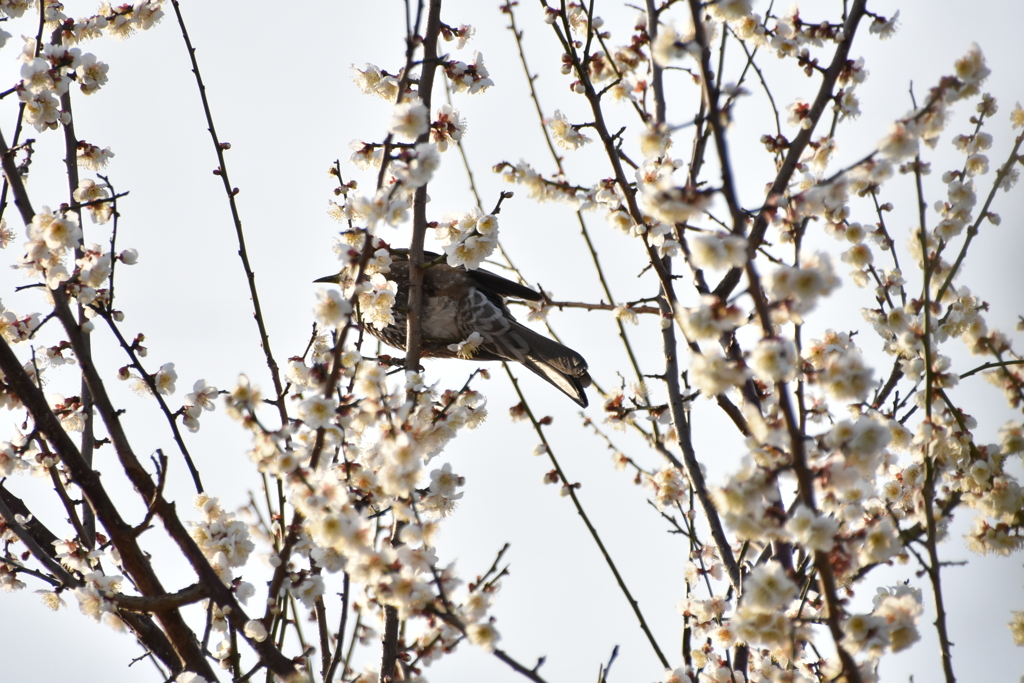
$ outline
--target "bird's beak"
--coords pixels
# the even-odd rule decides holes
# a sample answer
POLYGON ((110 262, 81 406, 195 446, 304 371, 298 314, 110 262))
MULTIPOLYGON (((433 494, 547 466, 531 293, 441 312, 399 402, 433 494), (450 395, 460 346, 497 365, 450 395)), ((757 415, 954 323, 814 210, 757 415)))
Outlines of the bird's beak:
POLYGON ((315 283, 329 283, 340 284, 341 272, 336 274, 319 278, 313 281, 315 283))

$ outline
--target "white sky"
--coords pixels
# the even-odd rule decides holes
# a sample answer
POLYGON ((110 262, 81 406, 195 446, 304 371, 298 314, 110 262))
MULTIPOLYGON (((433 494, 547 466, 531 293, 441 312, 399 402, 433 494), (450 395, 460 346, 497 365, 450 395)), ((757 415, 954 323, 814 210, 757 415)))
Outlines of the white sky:
MULTIPOLYGON (((277 361, 302 353, 310 332, 315 278, 336 271, 331 241, 339 226, 325 214, 334 181, 326 172, 335 159, 347 159, 351 139, 381 140, 391 106, 358 93, 348 67, 370 61, 394 73, 402 62, 402 3, 314 2, 296 3, 182 2, 221 138, 233 145, 227 156, 277 361)), ((125 332, 147 334, 148 368, 175 361, 179 379, 175 405, 199 378, 229 389, 240 371, 265 388, 271 385, 255 332, 229 215, 184 45, 169 6, 169 15, 156 29, 119 44, 105 39, 82 46, 110 65, 110 82, 99 94, 74 101, 78 136, 117 153, 107 172, 123 199, 119 244, 140 249, 139 265, 118 270, 119 307, 126 312, 125 332)), ((467 479, 465 499, 443 529, 438 550, 443 564, 457 558, 460 575, 467 580, 485 571, 506 541, 511 569, 493 608, 505 651, 525 664, 547 656, 540 673, 549 681, 592 680, 616 644, 621 652, 610 673, 613 681, 660 681, 661 668, 569 501, 540 480, 551 464, 530 454, 538 439, 525 424, 511 424, 506 410, 518 400, 496 364, 490 381, 477 386, 489 396, 491 416, 479 430, 460 435, 441 458, 467 479)), ((900 8, 900 32, 885 43, 861 30, 851 55, 866 58, 870 78, 860 89, 862 117, 841 129, 836 169, 872 150, 888 122, 908 111, 911 82, 919 101, 973 41, 981 44, 993 73, 985 86, 1002 104, 993 126, 992 167, 1003 161, 1012 141, 1007 115, 1022 94, 1018 44, 1024 4, 1002 0, 874 2, 868 8, 887 17, 900 8)), ((679 666, 684 545, 665 528, 628 476, 614 471, 605 445, 583 426, 575 405, 525 371, 517 369, 536 413, 555 417, 547 435, 569 478, 583 483, 580 496, 672 663, 679 666)), ((79 614, 73 597, 66 612, 50 614, 30 590, 0 596, 0 654, 3 680, 153 681, 149 663, 126 666, 141 651, 129 635, 117 635, 79 614)), ((506 188, 489 168, 498 161, 526 159, 545 172, 551 170, 506 23, 495 2, 446 2, 444 21, 476 25, 476 37, 460 58, 482 51, 496 86, 483 95, 454 101, 470 124, 465 143, 487 209, 506 188)), ((1024 584, 1019 557, 995 561, 970 555, 959 538, 973 515, 964 511, 943 549, 945 559, 971 563, 945 570, 955 664, 960 679, 1012 680, 1024 671, 1024 657, 1005 627, 1011 609, 1024 609, 1024 584)), ((532 204, 521 190, 500 213, 502 241, 526 277, 563 299, 596 301, 597 286, 572 213, 564 207, 532 204)), ((985 226, 960 279, 992 305, 989 324, 1010 331, 1022 308, 1022 190, 996 197, 1001 226, 985 226)), ((185 436, 212 494, 237 507, 257 483, 245 454, 248 437, 220 411, 204 418, 201 433, 185 436)), ((573 123, 589 119, 582 101, 555 68, 560 52, 534 3, 524 2, 517 12, 546 112, 562 109, 573 123)), ((609 318, 603 314, 556 310, 549 319, 568 345, 583 353, 601 386, 612 386, 626 367, 609 318)), ((741 101, 730 146, 744 207, 756 206, 771 175, 757 137, 770 129, 760 99, 741 101)), ((636 280, 645 258, 638 242, 609 233, 600 215, 587 218, 620 300, 651 295, 650 279, 636 280)), ((696 402, 695 443, 713 484, 734 468, 744 449, 710 403, 696 402)), ((502 663, 466 644, 424 673, 431 682, 522 681, 502 663)), ((66 201, 58 133, 33 133, 37 141, 29 189, 36 208, 66 201)), ((906 654, 882 660, 883 680, 936 680, 941 673, 928 598, 921 642, 906 654)), ((116 386, 139 454, 176 451, 153 405, 116 386)), ((987 444, 1011 414, 996 391, 974 377, 959 392, 987 444)), ((807 338, 828 328, 869 330, 858 313, 872 298, 848 283, 808 326, 807 338)), ((458 157, 448 152, 440 181, 431 185, 431 219, 473 206, 458 157)), ((21 313, 44 309, 37 293, 11 294, 22 275, 3 268, 0 283, 4 305, 21 313)), ((598 157, 566 153, 571 181, 586 186, 610 174, 598 157)), ((17 36, 32 31, 31 22, 7 23, 15 37, 0 53, 0 90, 16 83, 17 36)), ((935 157, 930 202, 940 198, 937 176, 950 165, 951 135, 968 130, 961 106, 935 157)), ((429 379, 456 388, 476 366, 454 360, 426 363, 429 379)), ((780 107, 814 94, 819 80, 792 77, 774 92, 780 107)), ((169 491, 186 517, 193 491, 173 454, 169 491)), ((612 18, 634 14, 617 3, 597 2, 615 45, 627 39, 612 18)), ((44 481, 21 479, 7 485, 32 503, 53 496, 44 481)), ((193 582, 187 569, 158 566, 170 590, 193 582)), ((654 467, 655 461, 629 437, 612 434, 620 448, 654 467)), ((804 18, 830 17, 838 2, 804 2, 804 18)), ((638 340, 647 373, 661 372, 655 344, 638 340)), ((908 185, 893 185, 887 198, 909 212, 914 201, 908 185)), ((10 139, 15 101, 0 101, 0 129, 10 139)), ((893 568, 888 582, 908 579, 928 591, 911 566, 893 568)), ((110 376, 126 360, 102 349, 98 358, 110 376)), ((103 483, 137 501, 111 468, 103 483)), ((776 74, 793 68, 766 54, 761 63, 776 74)), ((70 16, 95 11, 93 3, 68 2, 70 16)), ((655 340, 653 321, 644 321, 634 338, 655 340)), ((677 156, 688 157, 690 138, 684 130, 677 139, 677 156)), ((600 421, 600 402, 592 391, 588 415, 600 421)), ((668 114, 674 123, 684 122, 691 109, 677 108, 668 114)), ((18 242, 0 256, 9 265, 19 256, 18 242)), ((59 530, 63 514, 55 510, 44 521, 59 530)), ((0 435, 7 434, 14 414, 0 416, 0 435)), ((22 230, 12 205, 5 214, 10 226, 22 230)), ((853 604, 867 603, 871 590, 865 584, 853 604)), ((672 80, 686 103, 693 89, 672 80)), ((978 363, 960 353, 958 371, 978 363)), ((397 231, 391 242, 406 245, 408 232, 397 231)), ((893 221, 911 225, 910 213, 896 213, 893 221)), ((112 350, 105 331, 94 344, 112 350)))

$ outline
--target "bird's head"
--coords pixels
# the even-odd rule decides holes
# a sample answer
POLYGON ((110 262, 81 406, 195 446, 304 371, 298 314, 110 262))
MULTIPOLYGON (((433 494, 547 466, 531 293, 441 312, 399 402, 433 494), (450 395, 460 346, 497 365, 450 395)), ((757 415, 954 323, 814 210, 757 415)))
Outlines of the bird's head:
POLYGON ((350 263, 343 266, 341 270, 332 275, 321 277, 313 281, 315 283, 328 283, 340 285, 344 291, 354 284, 358 271, 358 263, 350 263))
POLYGON ((322 277, 312 281, 315 283, 331 283, 340 285, 347 281, 351 281, 351 275, 347 274, 345 269, 333 275, 322 277))

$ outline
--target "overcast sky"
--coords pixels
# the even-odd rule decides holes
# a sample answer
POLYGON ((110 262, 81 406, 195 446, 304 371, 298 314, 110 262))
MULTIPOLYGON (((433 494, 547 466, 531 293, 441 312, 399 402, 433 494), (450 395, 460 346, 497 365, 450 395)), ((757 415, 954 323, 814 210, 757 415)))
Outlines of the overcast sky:
MULTIPOLYGON (((232 143, 227 158, 278 362, 303 352, 310 332, 317 277, 337 271, 331 240, 340 227, 326 213, 334 181, 327 172, 336 159, 347 160, 350 140, 381 140, 391 105, 360 94, 349 67, 371 62, 394 73, 402 62, 404 9, 400 2, 186 2, 181 2, 222 140, 232 143)), ((266 388, 271 386, 258 342, 233 231, 188 57, 172 13, 157 28, 119 43, 104 38, 82 46, 110 65, 110 83, 96 95, 75 100, 76 134, 117 154, 106 172, 123 199, 119 244, 140 250, 139 265, 118 270, 118 294, 127 332, 146 334, 150 368, 174 361, 179 376, 177 401, 200 378, 229 389, 241 371, 266 388)), ((493 607, 504 650, 526 664, 546 655, 541 672, 549 681, 593 680, 615 645, 621 646, 611 681, 660 681, 661 668, 573 508, 540 480, 551 464, 531 454, 537 438, 525 423, 512 424, 506 410, 518 401, 500 366, 491 366, 492 378, 476 387, 488 395, 491 416, 480 429, 460 435, 433 467, 448 461, 467 481, 465 498, 440 535, 441 564, 457 559, 461 576, 468 580, 486 570, 505 541, 512 568, 493 607)), ((1007 121, 1014 102, 1023 98, 1019 46, 1024 4, 1002 0, 869 3, 877 14, 900 12, 900 32, 883 43, 862 28, 850 55, 865 58, 871 76, 860 89, 862 116, 841 130, 835 169, 871 152, 889 122, 910 110, 910 86, 919 100, 975 41, 982 47, 993 73, 985 87, 1002 107, 993 124, 992 167, 1003 160, 1013 139, 1007 121)), ((615 472, 606 446, 583 423, 577 407, 549 386, 516 367, 536 413, 555 417, 548 436, 570 479, 583 483, 579 495, 674 665, 681 665, 679 614, 685 545, 670 534, 627 474, 615 472)), ((445 2, 445 23, 475 25, 477 32, 461 59, 481 50, 496 86, 483 95, 455 99, 469 125, 465 145, 486 208, 506 186, 489 169, 500 161, 528 160, 544 173, 551 170, 507 23, 494 1, 445 2)), ((15 681, 73 679, 81 683, 156 680, 149 663, 127 664, 141 653, 135 641, 81 616, 73 598, 61 614, 46 611, 31 590, 0 596, 0 679, 15 681)), ((1005 625, 1012 609, 1024 609, 1024 582, 1018 557, 996 561, 971 555, 960 540, 973 515, 964 510, 942 550, 946 559, 970 564, 944 570, 955 661, 961 679, 1016 680, 1024 665, 1005 625)), ((572 212, 563 206, 533 204, 520 191, 500 212, 502 242, 528 281, 554 292, 556 299, 596 301, 600 296, 572 212)), ((985 227, 960 279, 992 305, 989 323, 1010 332, 1022 308, 1022 187, 996 198, 1002 225, 985 227)), ((258 481, 247 458, 247 435, 218 409, 188 441, 208 486, 229 508, 242 505, 258 481)), ((560 52, 535 3, 523 2, 517 15, 546 112, 562 109, 574 123, 589 120, 584 103, 556 71, 560 52)), ((584 354, 599 385, 614 386, 625 367, 610 317, 597 313, 555 311, 549 321, 567 344, 584 354)), ((756 98, 739 105, 731 150, 744 207, 758 206, 771 173, 756 138, 770 127, 756 98)), ((645 258, 637 242, 611 233, 601 216, 589 215, 588 222, 623 300, 651 295, 649 280, 636 280, 645 258)), ((696 444, 711 483, 720 483, 745 451, 709 401, 694 405, 696 444)), ((33 133, 37 140, 29 188, 36 208, 66 201, 59 132, 33 133)), ((423 673, 435 683, 523 680, 504 665, 467 644, 423 673)), ((935 680, 941 672, 927 598, 922 642, 906 653, 882 660, 883 680, 935 680)), ((152 405, 121 386, 115 387, 141 455, 173 446, 152 405)), ((859 315, 872 297, 848 283, 808 325, 808 338, 828 328, 870 330, 859 315)), ((958 395, 978 421, 983 443, 997 441, 996 429, 1012 416, 998 392, 976 377, 958 395)), ((431 219, 473 207, 460 159, 448 151, 439 180, 431 185, 431 219)), ((3 24, 15 36, 0 52, 0 91, 17 83, 19 35, 33 31, 32 20, 3 24)), ((11 293, 23 276, 0 269, 0 292, 4 305, 21 313, 45 309, 36 292, 11 293)), ((566 153, 570 180, 588 186, 609 174, 599 157, 566 153)), ((428 379, 457 388, 477 365, 460 360, 427 362, 428 379)), ((597 2, 615 45, 625 40, 633 11, 617 3, 597 2)), ((957 164, 949 138, 968 129, 966 107, 959 108, 934 157, 936 170, 957 164)), ((813 96, 819 79, 793 76, 776 93, 780 106, 813 96)), ((167 485, 185 517, 190 510, 191 485, 179 466, 167 485)), ((109 377, 124 363, 105 333, 93 343, 109 377)), ((9 480, 11 489, 33 502, 53 496, 42 480, 9 480)), ((168 588, 177 589, 194 580, 182 567, 159 566, 168 588)), ((0 256, 9 265, 20 255, 21 221, 10 207, 5 217, 20 238, 0 256)), ((926 586, 907 565, 888 570, 886 581, 926 586)), ((9 141, 17 102, 0 100, 0 128, 9 141)), ((103 481, 126 497, 141 518, 138 501, 112 471, 103 481)), ((904 229, 912 224, 913 195, 889 198, 909 212, 896 214, 904 229)), ((840 5, 820 0, 802 5, 806 20, 840 5)), ((64 12, 75 16, 94 11, 95 4, 67 1, 64 12)), ((626 451, 656 462, 627 436, 615 435, 626 451)), ((369 187, 372 178, 343 163, 343 173, 369 187)), ((1 438, 22 417, 0 413, 1 438)), ((635 336, 655 340, 653 321, 644 321, 635 336)), ((600 400, 593 391, 587 415, 601 420, 600 400)), ((397 229, 384 238, 404 247, 409 232, 397 229)), ((690 139, 680 134, 676 156, 688 157, 690 139)), ((783 74, 773 55, 762 56, 766 68, 783 74)), ((60 529, 62 513, 52 512, 46 523, 60 529)), ((870 601, 869 582, 853 604, 870 601)), ((977 363, 962 353, 960 372, 977 363)), ((681 124, 692 110, 672 110, 681 124)))

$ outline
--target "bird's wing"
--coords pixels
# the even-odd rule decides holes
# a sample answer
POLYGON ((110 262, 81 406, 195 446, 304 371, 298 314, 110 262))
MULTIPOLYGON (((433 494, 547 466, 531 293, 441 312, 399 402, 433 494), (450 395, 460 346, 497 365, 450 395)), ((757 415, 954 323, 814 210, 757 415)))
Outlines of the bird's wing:
MULTIPOLYGON (((464 266, 460 266, 456 269, 464 272, 481 288, 503 296, 532 301, 539 301, 544 298, 540 293, 524 285, 483 269, 468 270, 464 266)), ((410 256, 410 250, 403 248, 391 248, 391 255, 397 261, 408 261, 410 256)), ((424 263, 439 261, 443 263, 443 255, 431 251, 423 250, 423 257, 424 263)))
POLYGON ((532 301, 539 301, 543 299, 542 295, 534 290, 519 283, 510 280, 489 271, 481 269, 467 270, 470 277, 481 287, 506 297, 510 297, 532 301))
POLYGON ((545 380, 549 382, 568 396, 579 405, 585 409, 588 405, 588 401, 584 388, 590 384, 589 374, 584 376, 585 380, 562 373, 549 364, 534 361, 531 357, 522 362, 523 365, 545 380))
POLYGON ((584 389, 591 384, 587 362, 579 353, 514 321, 504 338, 512 340, 515 346, 527 346, 526 359, 519 358, 520 362, 532 371, 559 389, 582 407, 587 407, 588 402, 584 389))
POLYGON ((583 408, 588 404, 584 390, 591 382, 585 359, 578 353, 512 320, 503 307, 495 303, 484 292, 472 287, 460 304, 460 325, 468 338, 470 332, 479 332, 484 340, 478 352, 481 358, 486 355, 519 362, 563 392, 583 408))
MULTIPOLYGON (((521 340, 528 348, 527 355, 531 358, 550 366, 556 371, 568 376, 582 379, 588 376, 588 365, 585 359, 575 351, 514 321, 507 336, 521 340)), ((589 385, 589 378, 585 381, 584 386, 589 385)))

